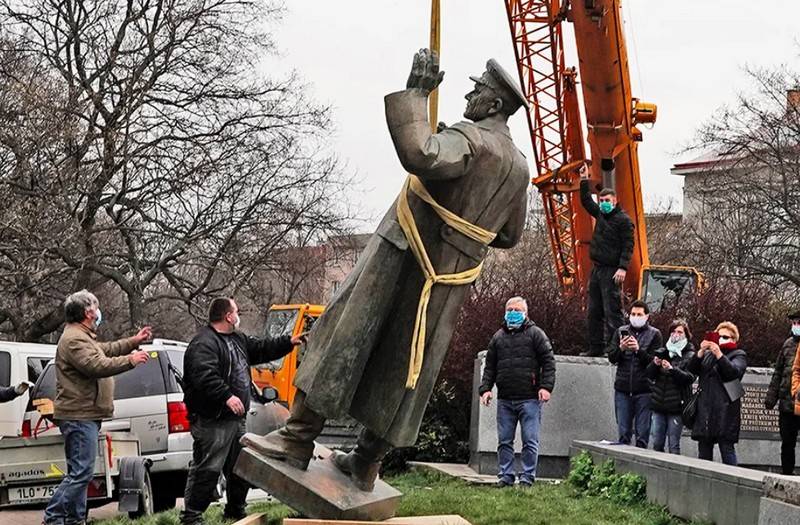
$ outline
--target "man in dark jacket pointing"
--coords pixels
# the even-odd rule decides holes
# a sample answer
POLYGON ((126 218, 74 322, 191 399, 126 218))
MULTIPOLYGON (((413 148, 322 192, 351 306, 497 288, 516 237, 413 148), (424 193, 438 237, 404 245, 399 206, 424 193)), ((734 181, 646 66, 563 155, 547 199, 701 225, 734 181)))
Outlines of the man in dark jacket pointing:
POLYGON ((514 438, 518 421, 521 427, 523 472, 519 477, 520 486, 531 486, 535 479, 537 466, 542 404, 549 400, 555 381, 555 360, 550 342, 546 334, 527 317, 528 310, 526 301, 519 296, 507 300, 504 326, 494 334, 489 344, 480 391, 482 405, 488 406, 492 397, 492 387, 497 384, 498 396, 497 410, 499 486, 504 487, 514 484, 514 438))
POLYGON ((599 192, 599 200, 596 204, 591 196, 588 175, 588 170, 584 168, 581 174, 580 190, 582 207, 595 218, 595 226, 590 245, 590 257, 593 266, 590 277, 588 295, 588 312, 589 350, 584 355, 595 357, 602 356, 613 334, 624 322, 621 297, 621 286, 624 281, 634 248, 634 226, 632 220, 617 204, 617 198, 614 190, 607 188, 599 192))
POLYGON ((193 440, 193 457, 189 470, 185 492, 185 507, 180 520, 185 525, 202 523, 202 515, 211 502, 215 486, 221 472, 225 473, 227 481, 227 502, 224 512, 225 518, 240 519, 245 516, 245 501, 248 489, 247 483, 232 472, 241 447, 239 441, 245 430, 245 416, 249 408, 250 396, 250 366, 271 361, 287 354, 302 341, 302 337, 255 338, 237 331, 240 322, 238 307, 232 298, 216 298, 211 303, 209 310, 209 324, 203 327, 191 341, 184 355, 184 398, 189 415, 193 440))

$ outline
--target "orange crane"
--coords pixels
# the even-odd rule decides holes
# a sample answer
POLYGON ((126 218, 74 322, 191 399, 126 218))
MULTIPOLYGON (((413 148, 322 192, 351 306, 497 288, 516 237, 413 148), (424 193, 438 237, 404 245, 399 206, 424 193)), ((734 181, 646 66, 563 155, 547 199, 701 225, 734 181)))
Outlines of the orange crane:
POLYGON ((642 134, 637 125, 655 123, 657 112, 656 105, 640 101, 632 96, 627 55, 619 0, 504 0, 522 87, 531 107, 528 116, 534 153, 536 173, 532 181, 542 195, 558 280, 564 291, 570 293, 586 289, 591 267, 588 252, 593 229, 592 219, 580 206, 578 170, 589 165, 591 185, 595 191, 602 187, 614 188, 621 206, 631 217, 635 226, 635 245, 624 287, 627 296, 643 298, 657 311, 665 300, 701 285, 702 277, 694 268, 650 265, 637 150, 642 134), (565 65, 565 44, 561 26, 565 21, 573 24, 580 71, 565 65), (586 157, 583 122, 577 89, 579 73, 583 98, 587 136, 591 157, 586 157))

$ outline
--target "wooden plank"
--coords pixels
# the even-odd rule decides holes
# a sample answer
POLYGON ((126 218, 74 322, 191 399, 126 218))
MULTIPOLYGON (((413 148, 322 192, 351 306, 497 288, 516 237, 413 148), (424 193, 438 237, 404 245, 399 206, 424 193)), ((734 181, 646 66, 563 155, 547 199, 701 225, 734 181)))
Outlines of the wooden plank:
MULTIPOLYGON (((460 516, 456 515, 441 515, 437 516, 398 517, 379 522, 396 525, 472 525, 467 520, 460 516)), ((282 521, 283 525, 375 525, 375 521, 356 521, 328 520, 301 518, 287 518, 282 521)))
POLYGON ((257 514, 249 515, 246 517, 239 520, 231 525, 267 525, 266 513, 259 513, 257 514))

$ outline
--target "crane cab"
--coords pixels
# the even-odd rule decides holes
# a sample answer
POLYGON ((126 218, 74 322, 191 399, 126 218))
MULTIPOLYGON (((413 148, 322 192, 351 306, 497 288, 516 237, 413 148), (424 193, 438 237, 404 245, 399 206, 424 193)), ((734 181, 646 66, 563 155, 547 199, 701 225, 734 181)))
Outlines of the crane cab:
POLYGON ((704 286, 704 277, 697 269, 690 267, 663 265, 649 265, 642 268, 640 281, 641 285, 639 298, 645 302, 653 313, 672 307, 683 296, 700 292, 704 286))

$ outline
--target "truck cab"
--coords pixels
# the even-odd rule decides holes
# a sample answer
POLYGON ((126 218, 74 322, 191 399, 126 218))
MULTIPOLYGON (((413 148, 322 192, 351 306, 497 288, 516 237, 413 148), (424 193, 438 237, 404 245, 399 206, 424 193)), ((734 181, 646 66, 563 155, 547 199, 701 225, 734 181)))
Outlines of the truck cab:
MULTIPOLYGON (((254 383, 262 390, 271 388, 277 392, 277 401, 288 407, 292 404, 296 389, 293 384, 296 372, 302 361, 302 346, 296 346, 292 352, 283 357, 270 362, 252 367, 251 374, 254 383)), ((288 305, 274 305, 270 308, 265 325, 264 335, 270 337, 295 336, 309 331, 315 322, 324 311, 324 306, 308 304, 292 304, 288 305)))

